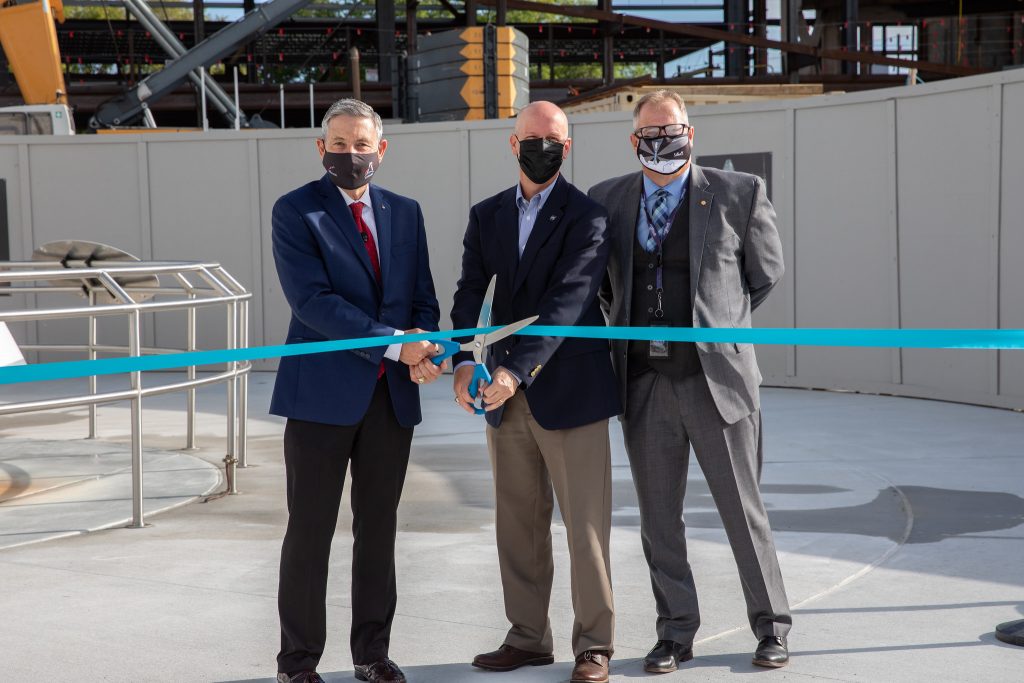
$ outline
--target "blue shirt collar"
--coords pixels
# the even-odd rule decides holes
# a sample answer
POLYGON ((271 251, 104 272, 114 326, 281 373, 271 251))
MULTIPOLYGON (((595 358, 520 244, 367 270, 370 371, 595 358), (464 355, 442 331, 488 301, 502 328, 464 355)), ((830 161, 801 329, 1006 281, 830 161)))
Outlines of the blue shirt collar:
MULTIPOLYGON (((680 200, 689 180, 692 166, 692 163, 682 175, 675 179, 664 187, 676 201, 680 200)), ((645 195, 649 198, 657 191, 662 188, 649 179, 645 174, 643 178, 645 195)))
MULTIPOLYGON (((551 184, 534 196, 534 197, 538 202, 538 206, 543 206, 551 192, 559 180, 556 178, 551 184)), ((521 206, 521 202, 526 201, 522 191, 521 184, 517 183, 516 188, 516 200, 517 206, 521 206)))

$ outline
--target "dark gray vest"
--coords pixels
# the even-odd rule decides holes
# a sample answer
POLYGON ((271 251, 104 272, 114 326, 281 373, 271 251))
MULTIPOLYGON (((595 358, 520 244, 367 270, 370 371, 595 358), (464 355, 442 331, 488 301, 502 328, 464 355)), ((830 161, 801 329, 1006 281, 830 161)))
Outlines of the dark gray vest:
MULTIPOLYGON (((656 324, 678 327, 692 327, 692 314, 690 284, 688 196, 684 194, 683 203, 678 210, 663 246, 663 278, 664 290, 662 306, 664 317, 659 319, 654 316, 657 305, 656 281, 657 253, 649 254, 640 245, 634 234, 633 241, 633 284, 630 317, 630 325, 640 327, 656 324)), ((648 359, 649 341, 630 341, 628 349, 628 371, 631 376, 652 369, 669 377, 680 379, 697 373, 701 368, 695 345, 691 343, 670 343, 670 359, 648 359)))

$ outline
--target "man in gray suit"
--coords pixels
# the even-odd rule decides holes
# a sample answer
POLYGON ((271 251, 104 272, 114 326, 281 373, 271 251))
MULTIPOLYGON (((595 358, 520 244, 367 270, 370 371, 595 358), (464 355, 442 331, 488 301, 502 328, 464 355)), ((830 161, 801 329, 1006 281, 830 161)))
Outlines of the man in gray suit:
MULTIPOLYGON (((759 489, 762 460, 761 417, 759 407, 760 374, 751 344, 731 344, 618 341, 613 343, 613 363, 619 378, 624 405, 623 430, 640 507, 642 541, 656 601, 658 642, 643 661, 647 672, 666 673, 692 658, 692 643, 699 626, 698 603, 686 548, 682 513, 691 443, 722 519, 738 566, 751 627, 758 641, 753 664, 778 668, 789 662, 786 638, 792 619, 769 524, 759 489)), ((700 167, 689 162, 694 132, 680 96, 661 89, 641 98, 634 109, 631 141, 643 171, 601 182, 588 193, 609 212, 610 262, 601 301, 611 326, 750 328, 750 316, 782 276, 784 269, 775 213, 757 176, 700 167)))

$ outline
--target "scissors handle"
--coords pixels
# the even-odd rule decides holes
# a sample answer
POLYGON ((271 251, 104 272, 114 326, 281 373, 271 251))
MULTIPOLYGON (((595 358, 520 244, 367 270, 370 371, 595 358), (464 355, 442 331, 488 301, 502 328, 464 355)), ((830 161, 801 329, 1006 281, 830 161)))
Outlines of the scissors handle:
POLYGON ((438 341, 432 342, 442 347, 443 351, 441 354, 432 357, 431 360, 435 365, 440 366, 444 360, 451 357, 460 351, 460 344, 456 342, 448 340, 442 340, 438 341))
POLYGON ((469 387, 469 394, 474 400, 473 406, 475 414, 482 415, 486 412, 482 396, 478 405, 476 401, 478 394, 478 387, 481 380, 488 385, 493 379, 486 366, 483 363, 475 365, 474 373, 471 379, 469 387))

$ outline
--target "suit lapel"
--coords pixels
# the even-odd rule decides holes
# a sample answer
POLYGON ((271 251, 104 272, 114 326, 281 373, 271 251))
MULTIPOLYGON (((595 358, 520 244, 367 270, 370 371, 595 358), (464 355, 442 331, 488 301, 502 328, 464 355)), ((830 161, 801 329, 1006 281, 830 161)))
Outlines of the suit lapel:
MULTIPOLYGON (((499 278, 505 283, 514 283, 517 267, 519 262, 518 245, 518 209, 516 205, 516 192, 513 188, 503 193, 495 217, 495 228, 497 232, 497 238, 506 268, 505 272, 500 274, 499 278)), ((482 225, 480 229, 487 229, 482 225)))
POLYGON ((698 290, 700 271, 706 236, 713 203, 714 194, 710 191, 709 183, 699 166, 692 163, 689 182, 688 198, 690 217, 690 234, 689 238, 690 248, 690 281, 691 308, 695 303, 698 290))
POLYGON ((337 187, 330 180, 326 173, 321 180, 320 191, 328 213, 336 225, 338 230, 356 254, 372 281, 376 281, 374 271, 364 244, 356 226, 351 212, 337 187))
MULTIPOLYGON (((539 212, 519 263, 512 290, 514 295, 524 282, 535 259, 541 248, 548 240, 556 228, 560 225, 568 195, 568 184, 561 175, 554 184, 550 194, 539 212)), ((517 231, 518 233, 518 208, 516 212, 517 231)))
POLYGON ((622 225, 619 237, 619 257, 623 282, 626 288, 625 305, 625 311, 631 310, 631 306, 634 260, 634 244, 637 239, 637 227, 640 210, 639 206, 643 182, 643 173, 638 171, 625 185, 625 189, 621 196, 621 200, 617 207, 618 216, 610 217, 613 225, 622 225))
POLYGON ((389 279, 391 260, 392 228, 391 224, 392 210, 389 204, 384 200, 383 193, 371 184, 363 198, 368 198, 371 203, 376 226, 379 260, 381 268, 382 284, 382 289, 386 289, 389 279))

